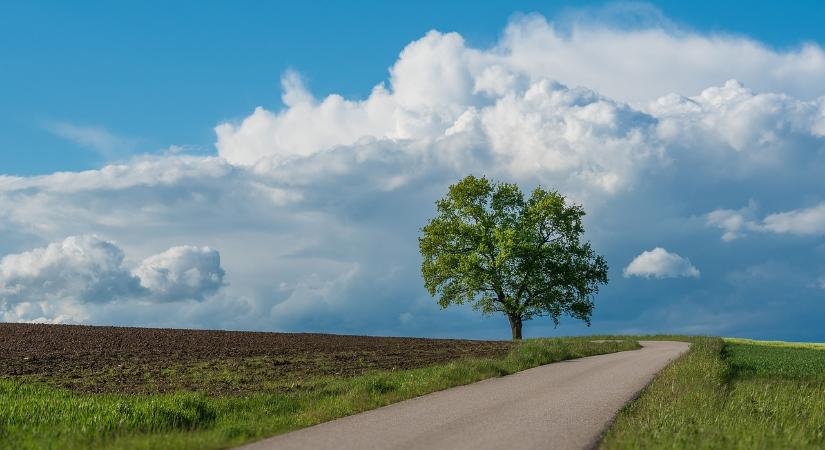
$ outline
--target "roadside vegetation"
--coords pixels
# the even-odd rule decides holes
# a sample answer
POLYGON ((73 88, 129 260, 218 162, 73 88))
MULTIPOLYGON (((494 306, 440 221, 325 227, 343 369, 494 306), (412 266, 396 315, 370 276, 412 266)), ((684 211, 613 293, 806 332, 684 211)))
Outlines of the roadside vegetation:
POLYGON ((662 371, 637 399, 622 410, 600 445, 604 449, 818 449, 825 448, 825 353, 820 345, 771 342, 706 337, 682 338, 693 343, 691 349, 675 362, 662 371))
MULTIPOLYGON (((463 358, 419 368, 396 370, 376 370, 349 377, 321 375, 301 379, 287 378, 260 385, 261 391, 236 394, 209 394, 217 372, 208 369, 202 383, 207 389, 199 392, 197 378, 187 371, 188 392, 119 394, 111 393, 92 393, 49 385, 42 375, 36 383, 24 376, 5 376, 0 379, 0 447, 17 449, 32 448, 165 448, 226 448, 256 439, 289 431, 451 387, 512 373, 551 362, 639 348, 637 341, 627 340, 595 342, 587 337, 528 340, 515 344, 505 357, 463 358)), ((244 380, 243 366, 234 365, 221 376, 244 380)))

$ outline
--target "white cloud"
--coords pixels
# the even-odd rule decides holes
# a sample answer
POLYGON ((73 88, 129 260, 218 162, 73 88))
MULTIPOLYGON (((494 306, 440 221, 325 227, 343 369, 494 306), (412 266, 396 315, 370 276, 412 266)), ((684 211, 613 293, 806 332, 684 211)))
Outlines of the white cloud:
POLYGON ((678 29, 667 23, 651 23, 636 29, 621 28, 598 22, 577 21, 571 24, 552 24, 539 15, 529 15, 510 23, 501 41, 492 51, 499 59, 535 78, 550 77, 567 84, 588 86, 614 98, 626 101, 644 101, 671 93, 686 95, 734 78, 761 91, 782 91, 808 100, 825 94, 825 87, 820 81, 825 73, 825 53, 818 44, 810 43, 788 51, 775 51, 758 42, 745 37, 730 35, 707 35, 678 29))
POLYGON ((824 109, 822 100, 803 101, 778 93, 754 93, 735 80, 729 80, 724 85, 705 89, 697 96, 687 97, 671 94, 648 104, 646 110, 658 119, 658 134, 670 148, 670 153, 681 160, 683 164, 700 164, 714 178, 743 178, 762 171, 775 173, 778 168, 794 167, 801 162, 815 156, 804 150, 821 144, 823 135, 818 130, 817 119, 824 109))
POLYGON ((7 255, 0 260, 0 316, 6 321, 43 321, 48 322, 81 321, 88 316, 88 310, 103 304, 126 300, 137 300, 153 302, 169 302, 187 300, 202 300, 207 296, 215 293, 222 284, 224 274, 218 252, 212 249, 187 246, 175 247, 146 259, 134 272, 129 269, 123 251, 113 242, 91 235, 69 236, 61 241, 20 253, 7 255))
POLYGON ((130 150, 134 145, 134 141, 114 134, 103 127, 97 126, 78 125, 63 121, 51 122, 45 124, 45 129, 58 137, 68 140, 78 145, 95 151, 107 157, 112 157, 130 150))
MULTIPOLYGON (((807 47, 799 52, 776 53, 746 39, 720 36, 708 37, 665 29, 627 30, 596 29, 577 24, 564 34, 540 17, 531 16, 511 22, 500 42, 491 49, 469 48, 459 34, 432 32, 405 47, 390 72, 389 84, 379 83, 365 100, 348 100, 336 94, 315 100, 292 71, 282 79, 285 108, 277 113, 260 108, 238 123, 222 123, 216 127, 218 153, 232 164, 253 165, 267 161, 267 167, 375 138, 405 148, 404 140, 429 144, 460 133, 475 150, 470 156, 484 158, 503 176, 529 177, 557 183, 560 176, 572 190, 611 193, 632 187, 646 170, 656 170, 672 159, 681 159, 683 164, 702 164, 712 177, 746 176, 775 168, 803 145, 809 146, 825 137, 825 100, 811 98, 825 93, 818 80, 825 68, 819 47, 807 47), (764 78, 767 71, 799 75, 802 65, 813 71, 803 100, 782 93, 799 86, 779 76, 764 78), (760 89, 775 88, 781 93, 753 93, 733 77, 760 89), (760 64, 741 66, 729 64, 732 56, 760 64), (622 103, 634 89, 635 108, 622 103), (573 86, 583 85, 597 90, 564 87, 557 80, 573 86), (710 58, 700 65, 692 56, 710 58)), ((473 165, 464 158, 458 158, 458 165, 473 165)), ((458 153, 454 145, 442 152, 458 153)))
POLYGON ((123 266, 124 256, 122 250, 113 243, 93 236, 71 236, 62 241, 29 251, 5 256, 0 262, 0 293, 5 302, 16 303, 33 299, 68 299, 80 302, 105 302, 126 295, 134 295, 140 292, 139 281, 123 266))
POLYGON ((223 123, 216 127, 217 147, 221 156, 232 163, 250 165, 267 155, 281 160, 310 155, 337 145, 350 145, 364 137, 405 138, 404 134, 396 130, 396 112, 388 93, 381 85, 377 86, 366 101, 351 101, 334 94, 318 102, 306 90, 295 72, 287 72, 282 79, 283 93, 282 98, 288 108, 277 114, 259 107, 238 125, 223 123))
POLYGON ((224 271, 221 267, 219 252, 208 247, 177 246, 159 254, 146 258, 134 272, 139 279, 141 286, 151 292, 153 298, 159 301, 177 301, 183 299, 189 299, 202 300, 207 296, 215 293, 223 284, 224 271))
POLYGON ((747 230, 753 228, 753 216, 757 207, 756 203, 751 201, 748 206, 737 210, 727 209, 718 209, 711 212, 706 215, 707 224, 713 226, 720 228, 725 231, 722 237, 722 241, 729 242, 744 237, 747 230))
POLYGON ((699 270, 687 259, 675 253, 671 253, 661 247, 657 247, 652 250, 643 252, 631 261, 631 262, 624 270, 625 277, 635 276, 642 277, 666 278, 683 277, 689 277, 698 278, 700 274, 699 270))
POLYGON ((811 207, 769 214, 760 221, 753 219, 754 204, 752 202, 748 207, 738 210, 717 209, 707 215, 708 225, 714 225, 726 231, 721 239, 729 241, 743 236, 745 230, 760 232, 769 232, 779 234, 810 235, 820 235, 825 234, 825 202, 811 207))
POLYGON ((535 177, 563 184, 576 191, 612 193, 633 185, 639 171, 661 159, 661 144, 656 134, 655 119, 647 114, 583 88, 570 89, 549 79, 526 82, 528 77, 508 67, 493 64, 492 54, 466 48, 459 34, 431 32, 406 47, 391 71, 390 90, 378 84, 367 99, 359 101, 346 100, 335 94, 317 102, 307 93, 291 72, 283 80, 286 108, 278 114, 259 108, 238 124, 222 123, 216 128, 218 153, 232 164, 278 166, 300 158, 318 154, 340 146, 358 146, 370 140, 385 140, 387 145, 416 152, 424 151, 429 159, 468 168, 480 164, 506 176, 535 177))
POLYGON ((762 229, 776 233, 786 234, 811 235, 820 235, 825 234, 825 202, 812 207, 771 214, 764 218, 760 227, 762 229))
POLYGON ((722 240, 727 242, 735 240, 744 236, 742 231, 747 223, 745 217, 741 213, 736 210, 724 209, 718 209, 707 214, 707 220, 708 224, 717 226, 725 231, 722 236, 722 240))

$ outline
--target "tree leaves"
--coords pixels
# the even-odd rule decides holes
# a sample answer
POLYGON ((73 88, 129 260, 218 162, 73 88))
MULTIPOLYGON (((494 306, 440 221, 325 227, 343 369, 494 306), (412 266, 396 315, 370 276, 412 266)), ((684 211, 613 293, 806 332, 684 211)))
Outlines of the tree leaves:
POLYGON ((423 259, 422 270, 425 286, 430 294, 438 297, 438 303, 443 309, 452 304, 469 303, 484 314, 502 312, 519 322, 546 315, 557 324, 564 314, 590 323, 593 307, 592 299, 601 284, 607 283, 607 265, 603 257, 594 252, 589 242, 582 242, 584 210, 578 205, 568 205, 563 195, 537 187, 527 200, 516 184, 494 183, 483 177, 468 176, 450 187, 446 196, 437 202, 437 214, 422 230, 419 245, 423 259))

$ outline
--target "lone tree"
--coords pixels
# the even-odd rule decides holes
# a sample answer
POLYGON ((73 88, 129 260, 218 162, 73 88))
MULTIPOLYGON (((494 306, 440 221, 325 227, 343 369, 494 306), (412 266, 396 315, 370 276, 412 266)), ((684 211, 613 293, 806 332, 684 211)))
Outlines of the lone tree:
POLYGON ((422 270, 425 286, 433 297, 439 294, 438 303, 442 308, 467 302, 484 314, 503 313, 509 318, 513 339, 522 339, 522 322, 540 316, 549 316, 557 326, 562 313, 583 320, 589 325, 593 307, 593 297, 608 280, 608 267, 603 257, 595 253, 588 242, 582 242, 584 211, 580 205, 567 204, 564 195, 537 187, 527 200, 516 184, 494 183, 483 177, 469 176, 449 187, 447 196, 437 202, 437 216, 421 229, 423 236, 419 238, 420 251, 423 257, 422 270))

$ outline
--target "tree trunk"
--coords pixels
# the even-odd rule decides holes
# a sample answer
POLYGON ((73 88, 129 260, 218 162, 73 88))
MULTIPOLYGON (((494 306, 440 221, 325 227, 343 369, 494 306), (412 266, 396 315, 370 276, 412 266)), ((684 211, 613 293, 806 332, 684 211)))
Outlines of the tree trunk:
POLYGON ((522 317, 513 315, 507 315, 510 323, 512 334, 512 340, 522 340, 522 317))

